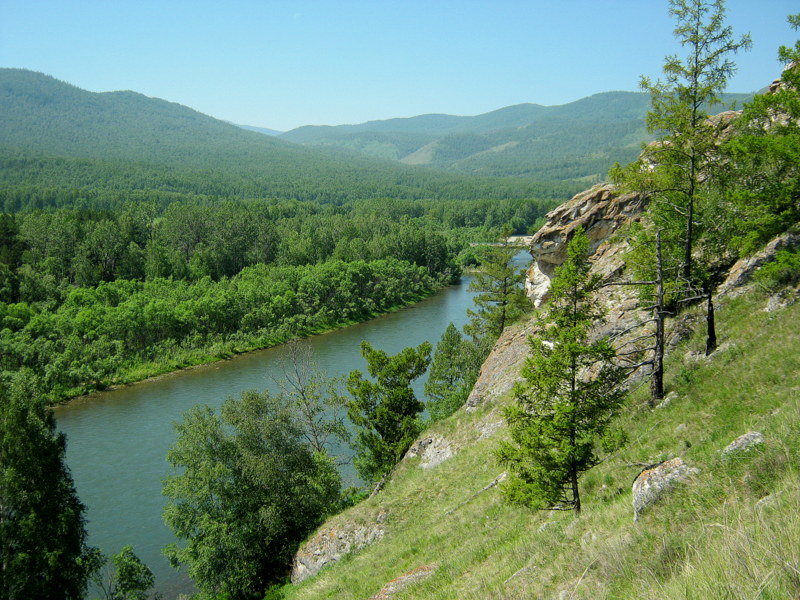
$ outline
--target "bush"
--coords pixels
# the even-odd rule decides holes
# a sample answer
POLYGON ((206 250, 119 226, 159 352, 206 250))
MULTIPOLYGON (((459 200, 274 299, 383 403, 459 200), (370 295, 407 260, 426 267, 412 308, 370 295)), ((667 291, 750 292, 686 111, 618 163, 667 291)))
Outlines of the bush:
POLYGON ((762 286, 769 290, 774 290, 782 287, 795 285, 800 283, 800 251, 782 250, 776 253, 775 260, 762 266, 755 276, 756 281, 762 286))

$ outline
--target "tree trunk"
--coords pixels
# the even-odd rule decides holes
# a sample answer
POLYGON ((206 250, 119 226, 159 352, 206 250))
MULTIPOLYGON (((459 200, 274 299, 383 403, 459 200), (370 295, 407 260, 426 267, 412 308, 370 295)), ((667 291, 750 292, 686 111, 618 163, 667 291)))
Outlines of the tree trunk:
POLYGON ((576 516, 580 516, 581 509, 581 505, 579 492, 578 479, 577 469, 573 467, 571 475, 571 483, 573 499, 573 506, 576 516))
POLYGON ((651 382, 651 395, 650 406, 652 407, 664 397, 663 382, 664 333, 664 319, 665 315, 664 306, 664 282, 660 230, 656 238, 657 270, 657 296, 654 314, 656 325, 654 355, 653 356, 653 370, 651 382))
POLYGON ((705 291, 707 295, 707 334, 706 357, 716 350, 717 346, 717 340, 715 324, 715 312, 712 295, 710 287, 707 287, 705 291))

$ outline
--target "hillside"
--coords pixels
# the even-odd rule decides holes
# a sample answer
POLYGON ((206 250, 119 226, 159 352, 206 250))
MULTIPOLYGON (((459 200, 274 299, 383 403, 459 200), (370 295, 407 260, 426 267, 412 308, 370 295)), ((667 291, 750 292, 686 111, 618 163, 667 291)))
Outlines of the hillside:
MULTIPOLYGON (((753 273, 778 247, 800 243, 800 235, 787 234, 761 254, 735 264, 716 297, 721 346, 710 358, 703 357, 702 313, 690 310, 668 325, 667 400, 653 410, 646 405, 646 390, 634 380, 616 424, 626 430, 629 443, 586 474, 582 481, 585 510, 578 519, 570 512, 534 512, 504 504, 498 491, 504 477, 492 454, 507 433, 500 409, 511 401, 511 389, 527 351, 527 338, 536 330, 532 321, 518 323, 504 332, 486 363, 465 407, 424 433, 409 451, 382 492, 329 521, 302 547, 295 560, 294 584, 282 590, 287 600, 330 598, 376 599, 565 598, 795 598, 800 592, 800 429, 800 334, 796 326, 800 313, 796 289, 770 296, 750 282, 753 273), (681 458, 689 476, 634 519, 631 483, 644 467, 681 458), (759 432, 765 440, 751 449, 725 454, 721 451, 746 432, 759 432)), ((550 213, 548 223, 533 241, 532 295, 542 294, 542 275, 562 259, 567 229, 576 226, 570 216, 578 215, 594 246, 593 271, 611 282, 624 275, 621 245, 608 242, 610 232, 639 215, 643 203, 632 196, 618 196, 600 185, 550 213)), ((634 293, 623 287, 607 288, 603 300, 609 308, 608 322, 595 334, 624 330, 636 317, 634 293)))
POLYGON ((152 189, 210 195, 276 197, 324 201, 385 197, 427 198, 557 196, 563 194, 566 188, 529 181, 505 181, 466 177, 407 167, 358 155, 305 147, 214 119, 184 106, 128 91, 100 93, 88 92, 45 75, 20 69, 0 69, 0 156, 3 186, 34 185, 40 187, 106 187, 114 189, 152 189))
MULTIPOLYGON (((641 142, 649 139, 643 121, 649 106, 649 96, 643 93, 625 92, 604 92, 560 106, 544 106, 536 104, 521 104, 474 116, 428 115, 332 127, 306 126, 282 134, 280 138, 311 146, 355 150, 365 155, 396 160, 405 164, 430 166, 448 171, 493 176, 532 176, 540 179, 593 181, 604 176, 614 162, 627 163, 636 157, 641 142)), ((743 94, 727 94, 725 103, 741 102, 750 96, 743 94)))

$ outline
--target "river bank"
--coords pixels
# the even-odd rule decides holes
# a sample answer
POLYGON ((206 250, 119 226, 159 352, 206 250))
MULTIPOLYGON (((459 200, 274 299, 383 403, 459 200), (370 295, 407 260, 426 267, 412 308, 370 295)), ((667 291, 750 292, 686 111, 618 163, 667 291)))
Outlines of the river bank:
POLYGON ((406 303, 389 307, 385 310, 374 312, 359 320, 342 320, 328 326, 280 335, 255 335, 245 339, 226 342, 216 342, 210 345, 196 348, 188 348, 162 360, 138 364, 123 372, 111 382, 88 389, 84 387, 78 388, 54 402, 52 406, 62 406, 76 400, 93 396, 99 393, 116 391, 142 384, 153 383, 171 375, 213 365, 233 359, 243 355, 280 346, 293 339, 306 339, 313 336, 326 334, 408 308, 440 292, 447 286, 441 285, 409 299, 406 303))

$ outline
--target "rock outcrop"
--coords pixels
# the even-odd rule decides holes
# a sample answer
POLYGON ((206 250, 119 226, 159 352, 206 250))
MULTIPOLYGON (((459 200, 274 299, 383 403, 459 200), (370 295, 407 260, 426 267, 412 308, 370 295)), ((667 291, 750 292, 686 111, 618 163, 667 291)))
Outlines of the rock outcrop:
MULTIPOLYGON (((596 186, 576 196, 548 214, 546 223, 533 237, 531 244, 532 263, 526 283, 526 290, 536 306, 540 305, 546 298, 553 272, 566 258, 567 245, 575 228, 582 227, 589 238, 592 264, 591 273, 600 275, 603 282, 612 282, 623 274, 625 267, 624 257, 628 249, 624 242, 611 244, 608 239, 622 226, 639 218, 647 203, 635 194, 618 194, 610 184, 596 186)), ((467 411, 474 411, 480 406, 508 394, 519 379, 519 371, 529 351, 527 343, 528 338, 536 333, 535 320, 514 325, 504 331, 482 367, 478 378, 466 403, 467 411)), ((611 286, 603 289, 598 298, 606 310, 606 320, 593 329, 592 337, 615 336, 618 343, 624 344, 626 340, 641 334, 641 330, 631 329, 636 323, 647 320, 647 316, 640 310, 635 288, 621 286, 611 286)))
POLYGON ((725 281, 718 287, 717 296, 723 297, 727 296, 734 297, 746 291, 744 287, 751 279, 756 270, 765 264, 774 260, 777 253, 782 250, 789 250, 800 248, 800 234, 793 232, 787 232, 770 241, 763 249, 751 256, 743 258, 736 262, 729 271, 725 281))
POLYGON ((647 203, 639 194, 619 194, 612 184, 600 184, 575 196, 570 200, 547 214, 547 222, 533 237, 530 248, 533 259, 526 284, 526 291, 537 308, 546 298, 552 276, 555 268, 565 261, 567 244, 573 232, 578 228, 583 228, 591 244, 590 253, 594 253, 603 242, 623 224, 638 218, 647 203))
POLYGON ((382 538, 385 532, 386 511, 381 511, 376 514, 373 521, 364 523, 346 522, 340 525, 336 522, 329 524, 317 531, 315 535, 301 547, 295 556, 291 576, 292 583, 298 583, 317 574, 323 567, 330 563, 336 562, 348 553, 357 551, 382 538))
POLYGON ((415 442, 406 453, 406 458, 420 457, 420 467, 427 469, 437 466, 455 455, 455 449, 449 441, 438 435, 427 436, 415 442))
POLYGON ((681 458, 674 458, 644 470, 640 473, 635 480, 632 487, 634 515, 635 522, 643 510, 654 503, 677 484, 686 480, 691 476, 700 472, 698 468, 688 467, 681 458))

